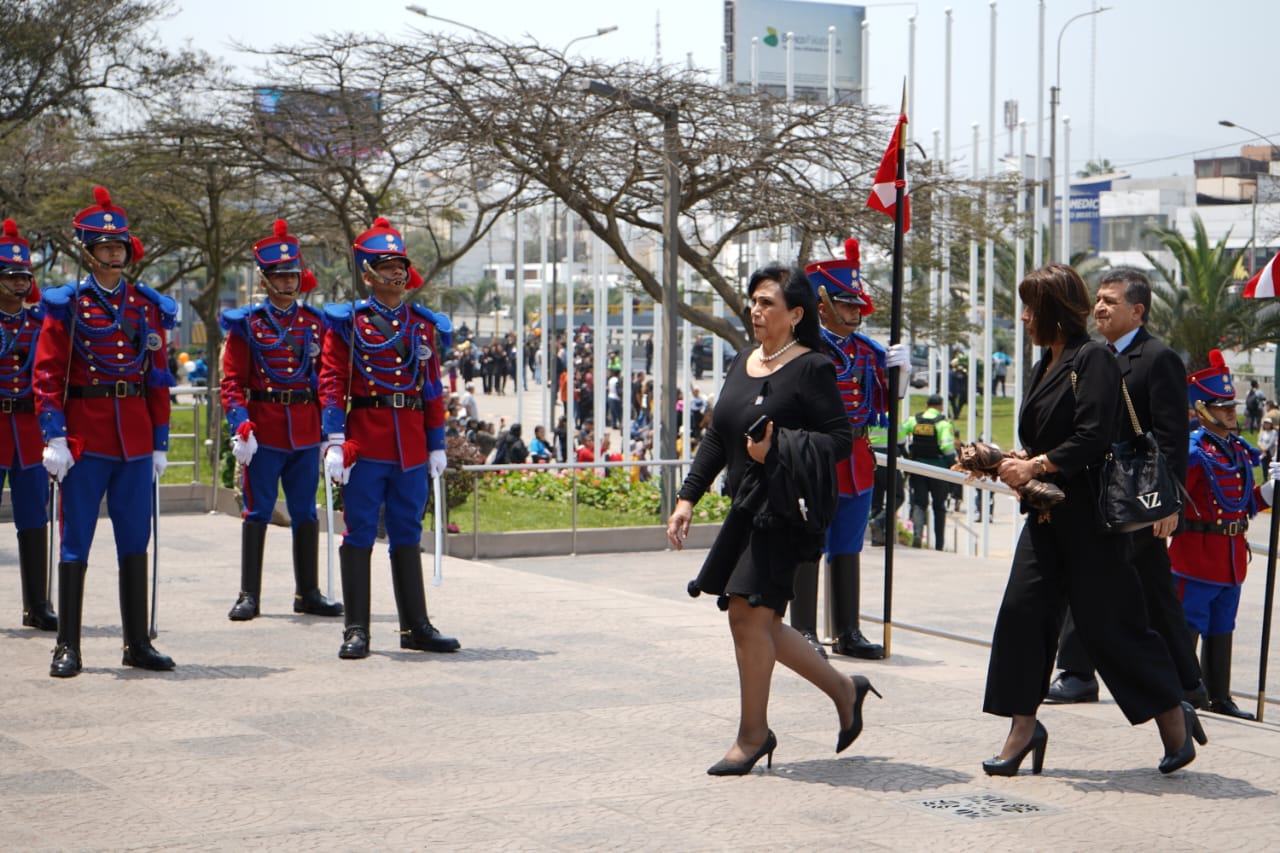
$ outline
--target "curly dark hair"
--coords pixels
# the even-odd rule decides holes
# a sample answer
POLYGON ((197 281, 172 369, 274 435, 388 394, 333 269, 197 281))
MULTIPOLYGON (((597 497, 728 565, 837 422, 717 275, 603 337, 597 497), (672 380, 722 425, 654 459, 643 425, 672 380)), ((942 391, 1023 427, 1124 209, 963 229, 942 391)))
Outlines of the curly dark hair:
POLYGON ((1018 286, 1019 297, 1031 311, 1032 318, 1029 330, 1035 343, 1043 347, 1059 341, 1066 341, 1085 333, 1092 306, 1088 289, 1079 275, 1072 267, 1061 264, 1051 264, 1029 273, 1018 286))

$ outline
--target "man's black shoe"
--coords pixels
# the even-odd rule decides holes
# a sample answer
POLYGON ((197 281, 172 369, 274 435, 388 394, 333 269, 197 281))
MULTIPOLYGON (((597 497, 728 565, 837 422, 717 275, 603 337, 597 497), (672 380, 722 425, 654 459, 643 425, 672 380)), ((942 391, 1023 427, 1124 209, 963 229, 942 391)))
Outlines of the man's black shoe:
POLYGON ((885 651, 882 645, 870 642, 861 634, 860 630, 855 629, 841 634, 832 648, 838 654, 868 660, 878 660, 885 658, 885 651))
POLYGON ((1231 698, 1219 700, 1211 700, 1208 704, 1207 710, 1212 713, 1218 714, 1244 720, 1252 721, 1256 719, 1255 715, 1239 708, 1231 698))
POLYGON ((1099 691, 1097 678, 1082 678, 1074 673, 1064 671, 1051 683, 1045 702, 1053 704, 1069 704, 1093 702, 1097 702, 1099 698, 1099 691))
POLYGON ((1189 689, 1184 692, 1184 700, 1195 709, 1200 710, 1207 710, 1209 707, 1209 698, 1207 688, 1202 679, 1193 688, 1189 689))
POLYGON ((802 636, 809 644, 823 659, 827 659, 828 655, 825 647, 813 632, 801 632, 802 636))

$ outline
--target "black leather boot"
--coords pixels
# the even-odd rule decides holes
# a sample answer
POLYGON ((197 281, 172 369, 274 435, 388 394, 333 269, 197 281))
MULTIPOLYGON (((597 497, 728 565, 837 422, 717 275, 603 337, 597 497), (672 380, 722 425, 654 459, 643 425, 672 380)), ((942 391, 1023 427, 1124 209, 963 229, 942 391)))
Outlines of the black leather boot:
POLYGON ((1222 634, 1220 635, 1205 635, 1202 639, 1201 666, 1209 697, 1208 708, 1209 712, 1246 720, 1255 720, 1254 715, 1239 708, 1231 697, 1230 690, 1230 681, 1233 634, 1222 634))
POLYGON ((796 567, 793 584, 794 597, 791 603, 790 625, 799 632, 824 659, 827 655, 825 648, 818 639, 816 632, 818 581, 818 562, 803 562, 796 567))
POLYGON ((59 562, 58 569, 59 620, 57 641, 53 654, 50 670, 51 677, 67 678, 78 675, 83 668, 80 647, 84 583, 87 564, 83 562, 59 562))
POLYGON ((119 575, 120 606, 124 641, 122 665, 157 671, 174 670, 175 664, 171 658, 158 652, 150 643, 147 604, 147 567, 149 554, 145 553, 127 555, 120 560, 119 575))
POLYGON ((48 631, 57 631, 57 618, 47 597, 47 527, 38 527, 17 532, 23 607, 22 625, 48 631))
POLYGON ((320 616, 335 617, 343 614, 342 603, 330 601, 322 595, 318 586, 318 564, 319 530, 318 521, 299 522, 293 531, 293 562, 295 581, 295 590, 293 606, 293 612, 320 616))
POLYGON ((339 651, 339 657, 345 659, 363 659, 369 656, 370 592, 370 570, 372 547, 356 547, 344 544, 339 550, 343 594, 346 602, 344 625, 344 639, 339 651))
POLYGON ((430 622, 427 615, 421 553, 417 544, 392 547, 391 556, 393 585, 400 622, 400 648, 443 653, 459 651, 460 643, 454 638, 442 635, 430 622))
POLYGON ((859 631, 860 577, 860 554, 855 554, 828 555, 829 569, 832 573, 833 609, 836 629, 839 635, 832 649, 838 654, 869 660, 876 660, 885 658, 884 646, 870 642, 859 631))
POLYGON ((238 598, 228 614, 228 618, 233 621, 247 621, 256 618, 260 610, 262 567, 267 525, 263 523, 244 521, 242 527, 241 586, 238 598))

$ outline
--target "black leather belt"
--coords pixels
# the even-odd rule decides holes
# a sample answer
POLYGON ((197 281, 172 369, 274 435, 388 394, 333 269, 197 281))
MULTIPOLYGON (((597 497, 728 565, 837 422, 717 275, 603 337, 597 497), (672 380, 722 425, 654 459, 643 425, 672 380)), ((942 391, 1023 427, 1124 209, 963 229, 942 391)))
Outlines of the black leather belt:
POLYGON ((378 408, 406 408, 416 410, 420 410, 424 407, 421 397, 413 393, 398 392, 388 395, 380 395, 351 397, 351 409, 378 408))
POLYGON ((144 390, 142 383, 122 381, 117 381, 112 384, 84 386, 69 386, 67 390, 67 397, 72 398, 90 399, 97 398, 118 398, 143 396, 144 390))
POLYGON ((286 389, 277 391, 249 390, 248 395, 248 401, 278 403, 284 405, 311 403, 315 399, 311 389, 304 389, 292 390, 286 389))
POLYGON ((1212 523, 1189 519, 1184 522, 1186 531, 1232 536, 1245 533, 1249 525, 1248 519, 1240 519, 1225 523, 1212 523))
POLYGON ((18 399, 8 398, 0 398, 0 413, 34 413, 35 409, 34 405, 34 401, 32 397, 27 397, 18 399))

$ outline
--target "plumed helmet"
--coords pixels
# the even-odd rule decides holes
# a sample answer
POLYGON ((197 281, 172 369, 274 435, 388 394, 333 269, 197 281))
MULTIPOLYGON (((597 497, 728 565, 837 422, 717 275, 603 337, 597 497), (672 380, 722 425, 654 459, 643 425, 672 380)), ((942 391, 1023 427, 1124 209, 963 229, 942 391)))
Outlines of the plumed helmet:
POLYGON ((299 241, 294 235, 289 234, 286 219, 276 219, 273 224, 273 232, 271 236, 258 241, 253 247, 255 262, 264 275, 272 273, 300 273, 299 291, 304 293, 314 289, 317 284, 314 274, 306 268, 302 260, 299 241))
POLYGON ((1207 405, 1222 405, 1234 401, 1236 393, 1230 369, 1226 366, 1224 357, 1219 350, 1214 349, 1209 352, 1210 366, 1188 376, 1188 396, 1189 406, 1194 407, 1198 401, 1207 405))
POLYGON ((404 261, 409 271, 409 280, 406 287, 412 289, 421 286, 423 280, 414 268, 407 254, 402 236, 385 217, 379 217, 374 220, 371 228, 358 236, 353 246, 355 263, 358 270, 363 273, 366 262, 370 268, 390 259, 399 259, 404 261))
POLYGON ((77 213, 72 221, 76 238, 86 248, 105 242, 123 242, 126 248, 126 263, 134 263, 142 258, 144 251, 141 242, 130 234, 126 211, 114 205, 107 188, 95 185, 93 192, 95 203, 77 213))
POLYGON ((31 267, 29 242, 21 237, 16 222, 11 219, 5 219, 0 227, 0 274, 14 274, 25 275, 31 278, 31 288, 24 301, 35 302, 39 300, 39 291, 34 279, 31 267))
POLYGON ((847 302, 859 306, 860 314, 866 316, 875 310, 869 295, 865 292, 860 274, 859 244, 855 238, 848 238, 844 242, 845 258, 812 263, 806 266, 805 273, 820 303, 823 298, 823 291, 833 301, 847 302))

